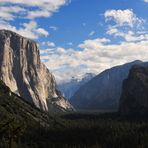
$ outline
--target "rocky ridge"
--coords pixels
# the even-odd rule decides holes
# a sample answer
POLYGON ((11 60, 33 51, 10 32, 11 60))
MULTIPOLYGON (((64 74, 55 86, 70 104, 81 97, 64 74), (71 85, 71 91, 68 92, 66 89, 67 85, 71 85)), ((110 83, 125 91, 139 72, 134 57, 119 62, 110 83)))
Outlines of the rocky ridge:
POLYGON ((147 115, 148 113, 148 66, 144 67, 145 66, 135 65, 131 68, 131 69, 127 79, 124 80, 123 84, 121 97, 120 102, 119 113, 122 115, 137 115, 135 116, 142 115, 147 115))

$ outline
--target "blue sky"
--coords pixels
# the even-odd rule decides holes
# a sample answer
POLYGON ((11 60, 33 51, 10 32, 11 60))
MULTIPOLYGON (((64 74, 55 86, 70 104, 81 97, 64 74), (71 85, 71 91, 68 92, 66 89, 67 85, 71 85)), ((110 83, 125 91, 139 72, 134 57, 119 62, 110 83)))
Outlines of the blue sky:
POLYGON ((67 48, 67 43, 71 42, 74 44, 74 48, 75 47, 81 42, 88 38, 92 39, 99 36, 103 36, 107 35, 105 33, 107 25, 104 26, 105 22, 103 15, 106 10, 111 9, 133 9, 133 10, 139 17, 143 17, 146 18, 147 16, 148 10, 148 6, 143 2, 136 0, 125 0, 110 0, 106 1, 102 0, 72 0, 72 1, 68 6, 61 8, 59 13, 54 14, 54 16, 50 19, 49 20, 49 24, 51 24, 55 26, 58 26, 59 30, 57 32, 51 33, 51 40, 58 43, 61 46, 66 46, 67 48), (89 36, 89 33, 93 31, 95 31, 95 33, 93 36, 89 36), (145 9, 141 9, 141 7, 143 8, 145 9))
POLYGON ((69 79, 74 76, 77 77, 81 76, 86 73, 90 72, 98 74, 99 73, 107 68, 135 60, 140 60, 147 61, 148 57, 148 48, 147 50, 148 42, 148 0, 70 0, 5 0, 0 0, 0 29, 8 29, 17 32, 22 35, 36 40, 40 44, 41 58, 42 60, 55 75, 58 81, 69 79))

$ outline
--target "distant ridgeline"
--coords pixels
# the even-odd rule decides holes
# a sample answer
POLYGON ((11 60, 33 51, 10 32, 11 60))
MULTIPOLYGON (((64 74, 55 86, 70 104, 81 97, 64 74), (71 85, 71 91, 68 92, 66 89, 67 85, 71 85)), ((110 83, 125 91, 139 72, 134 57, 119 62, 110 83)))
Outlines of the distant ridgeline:
POLYGON ((108 69, 104 71, 92 79, 82 86, 80 88, 73 96, 70 100, 71 104, 78 110, 97 111, 103 110, 104 111, 118 111, 121 93, 122 91, 122 86, 123 80, 127 78, 130 70, 132 66, 136 64, 146 66, 148 65, 148 63, 146 62, 138 61, 139 60, 119 66, 114 67, 110 69, 108 69))
POLYGON ((67 97, 65 98, 70 99, 81 86, 85 84, 95 76, 95 74, 91 73, 87 73, 83 75, 79 78, 72 77, 70 80, 66 81, 64 81, 58 84, 58 86, 59 90, 63 93, 64 97, 67 97))

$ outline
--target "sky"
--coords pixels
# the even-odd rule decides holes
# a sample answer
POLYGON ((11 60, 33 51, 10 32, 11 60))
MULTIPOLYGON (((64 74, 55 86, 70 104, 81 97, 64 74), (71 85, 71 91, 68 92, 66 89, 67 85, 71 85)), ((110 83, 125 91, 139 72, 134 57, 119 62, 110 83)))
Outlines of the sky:
POLYGON ((56 77, 58 83, 69 80, 73 77, 80 77, 86 73, 93 73, 98 74, 104 70, 114 66, 137 60, 148 61, 148 0, 0 0, 0 29, 6 29, 14 31, 24 36, 32 39, 38 42, 42 61, 56 77))

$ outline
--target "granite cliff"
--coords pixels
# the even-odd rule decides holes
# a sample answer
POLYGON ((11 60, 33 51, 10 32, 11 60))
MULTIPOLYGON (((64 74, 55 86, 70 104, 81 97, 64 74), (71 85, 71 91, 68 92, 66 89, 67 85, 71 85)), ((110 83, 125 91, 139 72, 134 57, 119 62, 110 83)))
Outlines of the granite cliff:
POLYGON ((11 91, 15 93, 42 110, 49 111, 69 110, 73 110, 73 108, 70 104, 61 94, 57 89, 56 86, 55 78, 54 77, 49 71, 43 63, 41 63, 39 50, 36 42, 27 38, 21 36, 13 32, 6 30, 0 30, 0 80, 1 80, 9 87, 11 91))
POLYGON ((148 66, 144 67, 145 66, 135 65, 131 68, 128 78, 124 80, 123 84, 121 97, 120 102, 119 113, 122 115, 137 115, 135 116, 142 115, 147 115, 148 113, 148 66))

